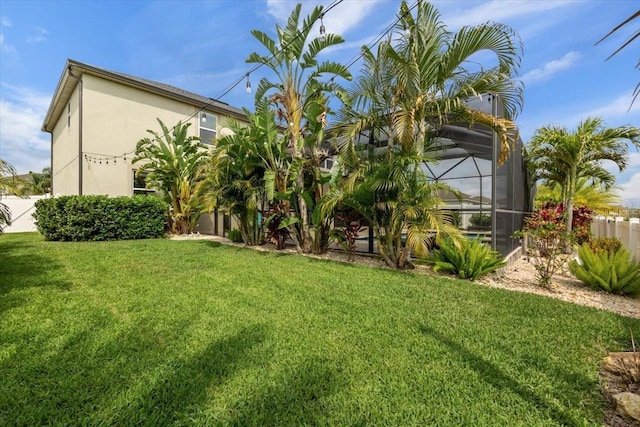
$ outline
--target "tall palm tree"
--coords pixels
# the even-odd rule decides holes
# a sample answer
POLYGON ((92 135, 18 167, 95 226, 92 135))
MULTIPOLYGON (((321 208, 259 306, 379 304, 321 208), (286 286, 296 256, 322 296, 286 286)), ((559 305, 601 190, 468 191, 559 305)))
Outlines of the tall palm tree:
POLYGON ((398 23, 389 39, 380 44, 376 52, 363 47, 364 69, 351 90, 352 104, 341 111, 338 129, 345 141, 341 146, 341 167, 346 178, 342 180, 342 187, 331 199, 334 204, 366 191, 380 212, 377 216, 369 215, 377 236, 379 250, 397 267, 405 266, 407 250, 404 244, 387 246, 387 242, 402 242, 401 233, 408 231, 407 244, 418 250, 425 250, 429 244, 425 226, 437 232, 453 232, 447 217, 436 210, 437 192, 445 187, 427 183, 421 165, 434 160, 430 153, 441 125, 452 122, 480 123, 496 131, 500 139, 500 163, 507 158, 517 137, 514 119, 522 105, 522 89, 514 79, 519 65, 521 47, 518 38, 510 28, 497 24, 463 27, 456 34, 447 31, 436 9, 430 3, 418 1, 414 10, 403 1, 400 7, 398 23), (505 117, 496 117, 468 107, 468 100, 489 93, 499 96, 504 106, 505 117), (471 57, 482 51, 490 51, 498 64, 492 68, 473 70, 468 67, 471 57), (375 140, 385 142, 385 148, 373 148, 375 140), (369 139, 368 149, 360 144, 363 135, 369 139))
POLYGON ((135 172, 139 175, 146 173, 146 182, 148 186, 161 190, 170 208, 168 219, 170 231, 177 234, 188 234, 193 232, 198 218, 208 207, 204 190, 204 168, 208 155, 208 146, 202 143, 198 137, 188 135, 189 123, 184 124, 179 122, 170 130, 161 120, 157 119, 162 131, 160 134, 152 130, 147 130, 153 137, 139 140, 136 146, 136 152, 132 163, 142 163, 135 172))
POLYGON ((579 183, 582 178, 592 179, 596 184, 609 188, 615 185, 615 177, 602 166, 603 161, 613 161, 621 172, 626 168, 629 156, 628 142, 640 149, 640 128, 629 126, 607 128, 600 117, 585 119, 579 123, 576 130, 572 132, 563 127, 554 125, 541 127, 534 134, 528 145, 527 155, 536 180, 541 180, 548 185, 556 183, 561 187, 561 199, 566 208, 567 216, 566 221, 568 230, 571 230, 573 208, 579 183))
POLYGON ((327 151, 323 147, 323 130, 327 123, 328 107, 328 94, 339 92, 341 88, 333 81, 336 76, 350 81, 352 75, 344 65, 329 61, 319 63, 317 57, 325 49, 343 42, 343 38, 333 33, 311 38, 312 25, 321 18, 323 11, 321 6, 317 7, 300 23, 301 4, 298 4, 293 10, 284 28, 276 26, 278 41, 274 40, 262 31, 253 30, 252 34, 267 50, 268 56, 262 56, 255 52, 247 58, 247 62, 266 65, 275 75, 277 80, 273 81, 266 78, 261 79, 256 92, 256 104, 266 95, 276 111, 277 117, 285 128, 285 136, 293 163, 298 164, 296 174, 292 176, 294 190, 296 195, 292 201, 294 209, 291 214, 297 216, 299 221, 292 233, 300 251, 311 251, 311 222, 308 200, 315 204, 324 194, 323 185, 317 180, 322 178, 319 165, 327 156, 327 151), (305 182, 306 175, 312 183, 310 188, 305 182))

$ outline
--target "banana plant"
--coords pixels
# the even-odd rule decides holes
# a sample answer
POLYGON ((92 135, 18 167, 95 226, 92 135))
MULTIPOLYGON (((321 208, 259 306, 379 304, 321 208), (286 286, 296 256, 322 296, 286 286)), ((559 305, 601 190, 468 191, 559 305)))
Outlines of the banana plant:
POLYGON ((154 138, 144 138, 138 141, 132 164, 141 163, 136 172, 138 176, 146 173, 145 180, 148 187, 157 189, 161 191, 165 200, 169 204, 168 221, 171 233, 178 234, 188 234, 193 232, 197 221, 200 215, 210 207, 205 186, 205 166, 208 156, 208 146, 201 142, 198 137, 188 135, 189 123, 178 122, 173 128, 169 129, 161 120, 157 119, 161 129, 161 133, 151 130, 147 130, 154 138))

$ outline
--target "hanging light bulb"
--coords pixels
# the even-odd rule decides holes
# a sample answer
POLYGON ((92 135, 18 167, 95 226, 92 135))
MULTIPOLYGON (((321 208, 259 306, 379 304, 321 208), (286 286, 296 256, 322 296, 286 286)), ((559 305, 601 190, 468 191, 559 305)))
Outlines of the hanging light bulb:
POLYGON ((202 113, 201 116, 201 121, 202 123, 206 123, 207 121, 206 117, 206 113, 202 113))
POLYGON ((320 38, 323 42, 326 38, 326 32, 325 27, 323 23, 323 18, 324 14, 321 14, 320 17, 321 24, 319 30, 320 36, 320 38))
POLYGON ((247 73, 246 76, 247 79, 246 84, 246 91, 249 95, 250 94, 252 89, 251 87, 251 83, 249 79, 249 73, 247 73))

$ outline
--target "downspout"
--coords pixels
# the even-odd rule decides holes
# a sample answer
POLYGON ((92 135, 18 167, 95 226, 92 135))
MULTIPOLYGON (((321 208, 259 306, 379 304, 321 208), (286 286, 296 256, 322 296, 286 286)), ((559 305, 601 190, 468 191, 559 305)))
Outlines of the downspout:
MULTIPOLYGON (((499 143, 500 143, 497 132, 494 130, 492 133, 492 173, 491 196, 491 250, 497 250, 497 174, 497 167, 499 143)), ((492 116, 497 119, 498 112, 497 94, 491 94, 492 108, 492 116)))
POLYGON ((53 162, 53 131, 49 132, 50 134, 50 166, 49 164, 50 170, 50 176, 51 180, 50 187, 51 185, 50 191, 50 195, 52 198, 55 193, 54 192, 54 183, 53 162))
POLYGON ((78 161, 79 165, 78 176, 78 195, 83 195, 83 164, 82 160, 83 158, 82 154, 83 142, 82 135, 83 137, 83 82, 80 77, 76 76, 72 73, 72 67, 68 66, 69 76, 79 81, 79 102, 78 107, 79 117, 78 128, 79 126, 78 145, 78 161))

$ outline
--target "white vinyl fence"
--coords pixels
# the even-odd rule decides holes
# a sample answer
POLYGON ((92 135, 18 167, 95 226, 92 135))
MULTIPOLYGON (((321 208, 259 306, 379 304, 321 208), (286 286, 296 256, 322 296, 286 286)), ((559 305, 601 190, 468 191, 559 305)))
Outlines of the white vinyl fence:
POLYGON ((25 232, 38 231, 32 215, 35 211, 34 205, 37 200, 49 197, 48 195, 29 196, 28 198, 22 198, 10 195, 8 196, 2 196, 0 202, 8 206, 11 212, 12 224, 4 229, 4 233, 19 232, 25 232))
POLYGON ((595 217, 591 225, 591 231, 595 237, 614 237, 622 241, 623 246, 631 252, 631 258, 637 262, 640 262, 640 218, 630 218, 628 222, 621 217, 595 217))

